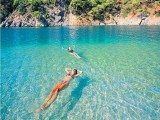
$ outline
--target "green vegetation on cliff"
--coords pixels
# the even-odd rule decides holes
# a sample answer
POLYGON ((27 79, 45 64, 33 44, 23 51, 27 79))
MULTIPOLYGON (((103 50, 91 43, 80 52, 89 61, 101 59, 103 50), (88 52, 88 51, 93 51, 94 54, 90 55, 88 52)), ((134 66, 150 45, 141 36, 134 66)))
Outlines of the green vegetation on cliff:
POLYGON ((160 1, 158 0, 1 0, 1 7, 0 16, 1 22, 5 20, 14 10, 18 10, 18 11, 20 15, 24 15, 27 11, 31 13, 32 15, 36 17, 40 17, 42 15, 46 17, 47 19, 48 13, 44 5, 61 6, 61 2, 66 8, 66 10, 78 16, 83 17, 93 18, 95 20, 99 20, 103 21, 105 19, 111 19, 117 16, 127 17, 130 14, 134 15, 138 13, 140 13, 144 15, 145 16, 149 16, 152 11, 152 14, 156 16, 160 16, 160 1))
MULTIPOLYGON (((129 13, 133 14, 137 14, 135 13, 139 12, 145 15, 146 16, 148 16, 150 13, 148 9, 150 8, 152 9, 156 9, 155 6, 155 4, 160 5, 160 4, 159 0, 139 0, 72 0, 69 6, 70 11, 78 15, 87 15, 92 17, 95 19, 102 20, 120 15, 123 17, 127 17, 129 13)), ((154 15, 155 14, 159 15, 159 10, 155 11, 154 15)))
POLYGON ((44 6, 46 4, 54 4, 54 0, 1 0, 1 7, 2 5, 0 15, 1 22, 2 21, 11 13, 15 10, 18 9, 19 13, 20 14, 22 15, 26 13, 28 6, 29 8, 31 13, 33 13, 33 15, 38 15, 38 16, 42 13, 43 15, 45 11, 44 6))

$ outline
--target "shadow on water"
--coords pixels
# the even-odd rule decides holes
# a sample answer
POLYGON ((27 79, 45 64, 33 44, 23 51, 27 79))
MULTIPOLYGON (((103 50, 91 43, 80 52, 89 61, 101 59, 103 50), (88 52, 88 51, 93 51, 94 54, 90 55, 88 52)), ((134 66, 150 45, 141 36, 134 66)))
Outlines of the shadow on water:
POLYGON ((81 57, 81 60, 84 62, 88 62, 88 59, 84 57, 81 57))
POLYGON ((83 56, 84 52, 78 52, 78 54, 81 58, 82 61, 87 62, 88 62, 88 60, 84 55, 83 56))
POLYGON ((82 57, 84 53, 85 52, 77 52, 79 56, 81 56, 82 57))
MULTIPOLYGON (((86 77, 78 79, 79 82, 77 86, 71 93, 67 100, 60 106, 62 107, 58 107, 58 110, 56 111, 57 115, 56 116, 58 117, 63 116, 59 119, 64 120, 68 119, 67 118, 68 113, 72 110, 80 99, 82 95, 83 89, 89 85, 90 83, 90 78, 86 77)), ((53 117, 52 115, 51 119, 53 117)))

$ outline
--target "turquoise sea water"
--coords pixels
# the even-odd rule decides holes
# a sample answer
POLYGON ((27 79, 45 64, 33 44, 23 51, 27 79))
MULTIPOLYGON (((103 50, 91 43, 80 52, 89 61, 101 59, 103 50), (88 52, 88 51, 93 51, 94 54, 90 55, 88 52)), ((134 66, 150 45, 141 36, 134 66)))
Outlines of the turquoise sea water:
POLYGON ((1 119, 6 120, 87 120, 158 120, 160 117, 160 26, 133 26, 129 27, 123 26, 108 26, 104 27, 66 27, 44 28, 1 28, 1 93, 1 119), (84 72, 82 76, 72 80, 69 86, 59 94, 55 102, 45 111, 38 114, 34 112, 41 104, 47 96, 55 84, 63 79, 66 74, 64 70, 67 67, 72 68, 76 68, 84 72), (77 59, 70 55, 66 50, 69 46, 73 48, 83 59, 77 59))

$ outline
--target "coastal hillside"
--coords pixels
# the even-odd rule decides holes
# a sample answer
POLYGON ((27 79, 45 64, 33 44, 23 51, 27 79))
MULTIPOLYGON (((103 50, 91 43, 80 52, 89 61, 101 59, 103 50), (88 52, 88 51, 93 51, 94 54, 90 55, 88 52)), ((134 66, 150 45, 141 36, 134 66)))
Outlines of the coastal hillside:
POLYGON ((0 22, 0 26, 3 27, 27 27, 42 26, 46 27, 51 26, 57 26, 80 25, 160 25, 160 0, 22 0, 1 0, 0 22))

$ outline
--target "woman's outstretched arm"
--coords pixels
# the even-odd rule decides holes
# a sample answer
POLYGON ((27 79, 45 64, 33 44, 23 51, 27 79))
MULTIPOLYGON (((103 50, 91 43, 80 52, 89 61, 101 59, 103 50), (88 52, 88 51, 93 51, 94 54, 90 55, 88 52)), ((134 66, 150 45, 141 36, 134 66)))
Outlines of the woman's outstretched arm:
POLYGON ((65 68, 66 73, 69 74, 70 73, 69 70, 73 70, 69 68, 65 68))

